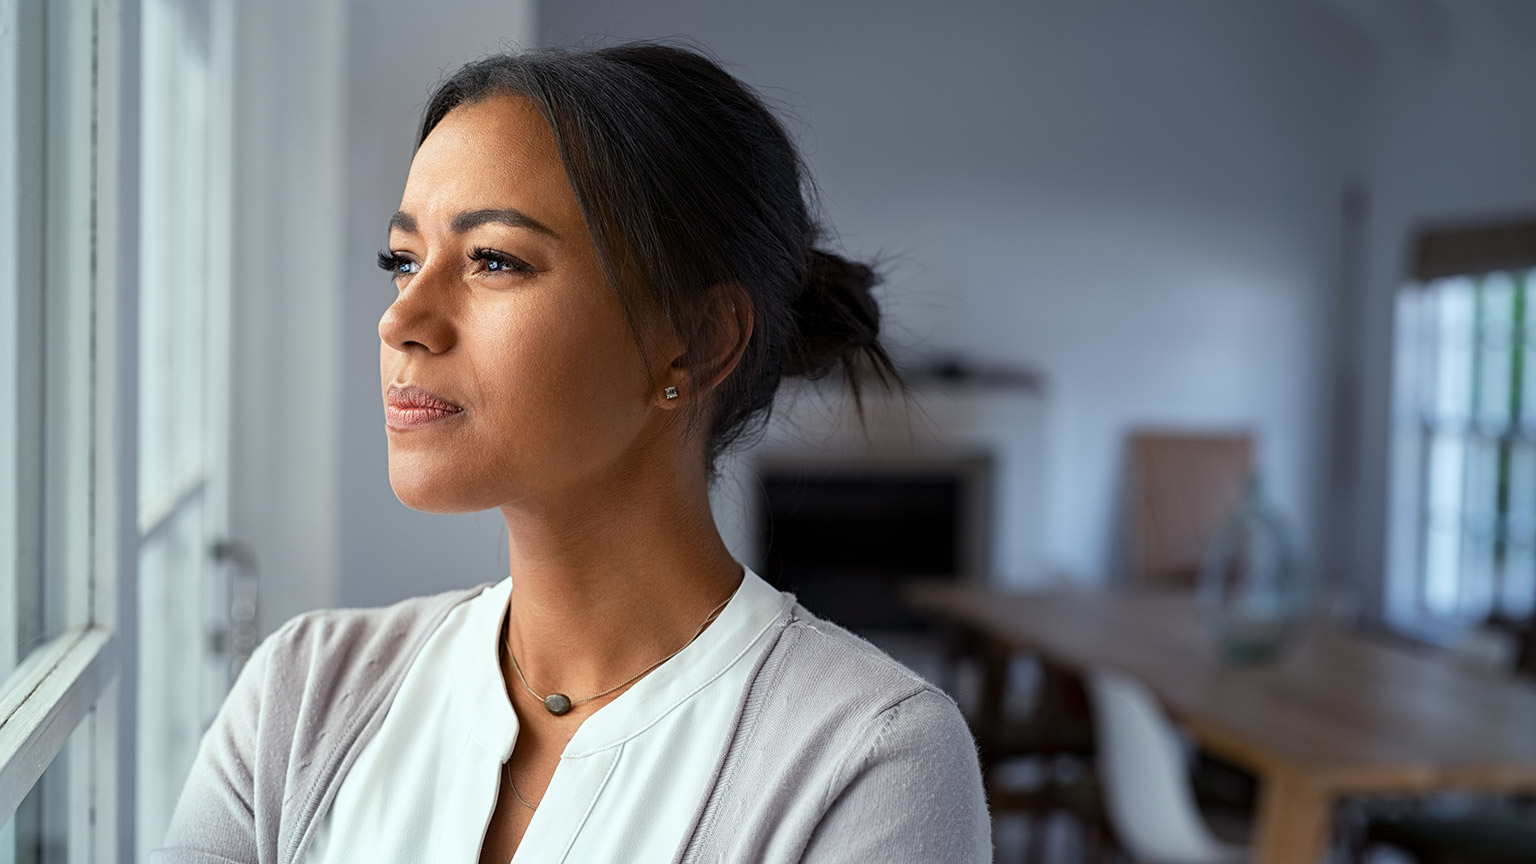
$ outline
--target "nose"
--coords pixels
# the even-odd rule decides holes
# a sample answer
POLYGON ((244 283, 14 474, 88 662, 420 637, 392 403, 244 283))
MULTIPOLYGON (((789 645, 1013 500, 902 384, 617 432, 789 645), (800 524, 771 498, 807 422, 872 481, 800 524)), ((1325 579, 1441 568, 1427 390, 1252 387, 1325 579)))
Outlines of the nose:
POLYGON ((452 302, 442 287, 433 283, 437 276, 424 267, 400 290, 395 299, 381 316, 379 323, 379 335, 382 342, 397 351, 404 353, 423 350, 430 354, 441 354, 451 350, 457 340, 451 308, 452 302))

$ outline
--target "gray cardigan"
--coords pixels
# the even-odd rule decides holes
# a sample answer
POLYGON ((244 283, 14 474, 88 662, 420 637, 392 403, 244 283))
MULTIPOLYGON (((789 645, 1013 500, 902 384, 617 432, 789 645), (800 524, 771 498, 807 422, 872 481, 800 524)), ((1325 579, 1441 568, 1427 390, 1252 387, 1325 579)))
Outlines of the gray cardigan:
MULTIPOLYGON (((673 860, 682 864, 710 862, 950 862, 969 864, 991 860, 990 828, 973 740, 953 701, 860 638, 787 601, 738 709, 736 725, 699 813, 673 860)), ((262 643, 246 666, 204 739, 161 850, 151 855, 153 864, 300 863, 314 829, 364 744, 378 728, 401 682, 423 644, 452 608, 478 594, 478 588, 406 601, 383 609, 322 611, 299 616, 262 643)))

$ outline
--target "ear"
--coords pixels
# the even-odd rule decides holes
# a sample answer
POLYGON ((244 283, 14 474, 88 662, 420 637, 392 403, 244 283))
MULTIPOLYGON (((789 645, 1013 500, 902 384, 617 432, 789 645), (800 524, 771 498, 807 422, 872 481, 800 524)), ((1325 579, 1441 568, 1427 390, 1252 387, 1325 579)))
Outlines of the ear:
POLYGON ((744 353, 753 331, 754 324, 752 303, 744 286, 737 282, 723 282, 712 287, 691 332, 687 333, 664 371, 659 397, 663 408, 672 408, 693 403, 707 395, 733 371, 744 353), (677 398, 667 398, 668 387, 676 388, 677 398))

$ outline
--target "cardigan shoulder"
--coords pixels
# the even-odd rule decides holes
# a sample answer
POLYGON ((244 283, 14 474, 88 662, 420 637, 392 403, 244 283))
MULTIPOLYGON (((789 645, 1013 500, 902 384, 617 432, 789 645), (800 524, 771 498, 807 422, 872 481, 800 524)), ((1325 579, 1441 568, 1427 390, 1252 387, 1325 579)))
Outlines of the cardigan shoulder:
POLYGON ((386 607, 327 609, 305 612, 288 621, 268 638, 262 647, 269 651, 267 678, 262 683, 262 696, 283 706, 309 699, 317 709, 324 703, 316 700, 340 700, 347 695, 375 687, 397 675, 403 675, 415 658, 415 650, 430 636, 452 608, 475 597, 485 588, 481 587, 407 599, 386 607))
POLYGON ((744 698, 736 732, 724 756, 703 812, 678 859, 683 862, 729 861, 968 862, 991 860, 990 827, 974 741, 954 701, 867 641, 797 605, 782 622, 774 643, 765 653, 744 698))
MULTIPOLYGON (((774 693, 793 709, 798 721, 841 736, 863 735, 858 722, 871 722, 896 705, 922 693, 954 707, 954 700, 867 640, 826 619, 820 618, 798 603, 792 606, 774 645, 767 651, 751 688, 761 694, 774 693)), ((763 709, 749 694, 745 721, 763 709)))
POLYGON ((298 859, 318 813, 324 813, 342 777, 382 717, 420 648, 454 607, 477 595, 485 586, 411 599, 383 608, 318 610, 294 617, 260 644, 243 670, 203 740, 172 819, 163 847, 150 857, 157 864, 228 861, 288 864, 298 859))
POLYGON ((386 708, 421 648, 453 608, 477 595, 485 586, 408 599, 386 607, 318 610, 297 615, 267 639, 268 656, 259 671, 259 715, 266 721, 292 727, 292 739, 311 753, 348 743, 379 709, 386 708))

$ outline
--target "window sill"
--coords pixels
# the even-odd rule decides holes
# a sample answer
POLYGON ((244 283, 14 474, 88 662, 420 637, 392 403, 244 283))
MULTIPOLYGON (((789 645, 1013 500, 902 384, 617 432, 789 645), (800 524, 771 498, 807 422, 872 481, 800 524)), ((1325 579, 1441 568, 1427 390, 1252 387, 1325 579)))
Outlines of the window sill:
POLYGON ((0 824, 8 819, 118 672, 112 631, 102 627, 92 626, 73 629, 36 649, 0 694, 0 824))

